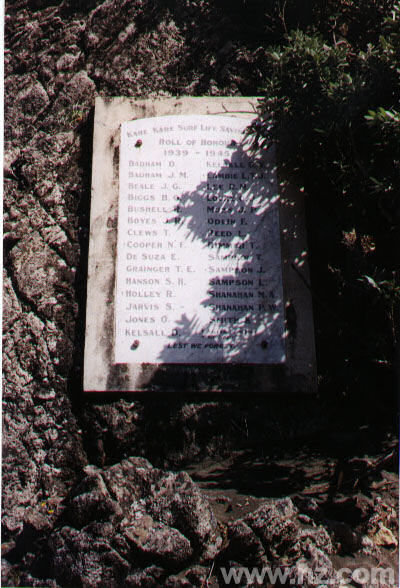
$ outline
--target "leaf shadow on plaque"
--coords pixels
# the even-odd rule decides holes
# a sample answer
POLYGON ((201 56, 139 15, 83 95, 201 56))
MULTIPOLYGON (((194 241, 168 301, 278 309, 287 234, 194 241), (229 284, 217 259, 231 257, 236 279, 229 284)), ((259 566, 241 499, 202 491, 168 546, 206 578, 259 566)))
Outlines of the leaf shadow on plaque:
POLYGON ((180 195, 176 211, 167 222, 174 223, 188 247, 196 243, 199 253, 206 255, 208 269, 206 286, 199 299, 198 287, 201 279, 196 273, 196 259, 192 259, 195 271, 187 288, 199 302, 198 309, 192 317, 183 312, 175 320, 175 325, 169 337, 170 341, 159 354, 158 360, 163 364, 175 364, 178 349, 184 363, 197 364, 200 350, 201 360, 211 364, 225 363, 234 364, 281 364, 285 353, 285 336, 283 324, 284 306, 280 280, 281 262, 276 240, 279 236, 278 193, 274 153, 252 153, 245 140, 240 144, 232 143, 228 145, 230 155, 218 170, 209 171, 206 178, 193 190, 180 195), (208 315, 208 321, 204 324, 204 310, 208 315), (252 361, 255 353, 258 361, 252 361), (263 259, 268 261, 264 267, 263 259))

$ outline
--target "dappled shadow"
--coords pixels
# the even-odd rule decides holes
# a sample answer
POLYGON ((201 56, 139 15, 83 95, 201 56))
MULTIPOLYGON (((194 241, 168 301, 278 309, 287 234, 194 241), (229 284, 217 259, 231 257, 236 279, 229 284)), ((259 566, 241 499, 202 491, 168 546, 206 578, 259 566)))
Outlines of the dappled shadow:
POLYGON ((202 259, 194 259, 195 273, 184 286, 199 302, 196 314, 189 316, 184 312, 176 320, 169 344, 160 352, 159 359, 162 363, 175 363, 178 349, 185 349, 185 363, 200 362, 280 363, 284 360, 285 352, 280 248, 278 198, 273 152, 262 155, 251 154, 245 141, 239 145, 233 141, 229 146, 231 155, 225 159, 222 165, 209 171, 204 179, 195 188, 180 195, 177 215, 168 220, 175 226, 179 238, 186 246, 201 245, 194 250, 202 259))

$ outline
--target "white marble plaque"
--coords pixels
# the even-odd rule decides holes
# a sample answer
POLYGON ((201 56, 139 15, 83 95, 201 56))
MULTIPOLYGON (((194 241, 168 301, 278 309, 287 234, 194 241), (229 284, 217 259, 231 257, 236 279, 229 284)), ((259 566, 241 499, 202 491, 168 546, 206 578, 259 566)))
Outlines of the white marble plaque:
POLYGON ((277 181, 273 152, 261 158, 252 154, 244 132, 250 120, 230 116, 180 115, 135 120, 123 123, 121 127, 115 315, 115 363, 188 364, 219 363, 275 364, 285 362, 285 339, 277 181))

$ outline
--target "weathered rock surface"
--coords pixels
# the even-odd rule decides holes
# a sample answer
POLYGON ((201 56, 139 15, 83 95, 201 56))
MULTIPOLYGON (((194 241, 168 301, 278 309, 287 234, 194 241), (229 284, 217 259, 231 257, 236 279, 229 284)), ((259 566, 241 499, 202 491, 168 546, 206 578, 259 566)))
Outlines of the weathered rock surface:
MULTIPOLYGON (((133 2, 86 2, 19 0, 6 5, 6 77, 4 233, 5 238, 4 365, 4 534, 11 537, 20 532, 28 511, 40 509, 40 504, 52 501, 46 515, 50 520, 56 511, 55 506, 66 494, 88 460, 101 464, 106 459, 118 461, 126 455, 143 453, 144 448, 136 431, 148 415, 144 404, 117 401, 104 406, 89 402, 86 411, 80 394, 81 386, 85 277, 90 192, 91 118, 95 93, 138 95, 181 93, 192 85, 192 94, 208 90, 209 80, 183 67, 183 61, 191 61, 195 51, 197 60, 199 44, 196 30, 186 24, 188 15, 201 14, 203 21, 213 22, 212 15, 198 7, 179 6, 170 10, 156 3, 153 7, 140 0, 133 2)), ((236 50, 232 44, 219 57, 218 72, 231 63, 236 50)), ((201 42, 203 59, 220 50, 215 40, 207 47, 208 33, 201 42)), ((219 91, 237 91, 236 84, 225 75, 227 85, 219 91)))
POLYGON ((231 567, 233 561, 236 566, 249 566, 256 567, 261 571, 266 568, 273 571, 278 569, 287 574, 288 581, 304 578, 304 586, 313 586, 313 580, 318 569, 319 584, 329 580, 331 586, 338 586, 339 582, 329 556, 335 552, 334 547, 326 530, 323 526, 317 524, 311 519, 304 525, 304 518, 290 499, 281 499, 266 502, 256 510, 228 525, 228 543, 222 556, 231 567))
MULTIPOLYGON (((206 560, 216 556, 220 550, 221 541, 213 513, 207 501, 187 474, 167 472, 154 468, 147 460, 140 458, 130 458, 103 470, 88 465, 79 483, 73 487, 62 505, 54 528, 36 528, 35 542, 28 546, 33 551, 24 555, 24 562, 35 568, 37 573, 48 572, 44 579, 53 578, 60 585, 84 585, 90 587, 134 585, 138 582, 159 582, 160 573, 165 580, 174 570, 184 569, 192 560, 206 560)), ((11 560, 16 554, 16 547, 11 553, 11 560)))
MULTIPOLYGON (((269 23, 263 2, 223 4, 204 0, 167 2, 140 0, 16 0, 5 4, 5 118, 4 261, 3 432, 3 525, 4 557, 2 586, 197 586, 206 578, 213 582, 212 562, 224 557, 225 541, 230 541, 231 559, 257 562, 272 557, 300 557, 318 558, 313 549, 329 554, 329 543, 317 526, 327 516, 321 511, 319 520, 306 510, 316 526, 303 524, 290 504, 269 507, 229 525, 227 537, 222 537, 209 505, 187 475, 158 470, 136 456, 144 456, 162 467, 182 466, 186 461, 225 453, 240 446, 265 450, 283 440, 295 439, 325 429, 330 417, 323 417, 315 399, 281 403, 261 398, 224 400, 173 397, 141 399, 82 397, 82 377, 86 268, 90 203, 92 124, 95 94, 145 97, 157 95, 257 95, 267 72, 264 46, 269 23)), ((389 549, 397 532, 392 515, 380 511, 361 534, 361 548, 373 554, 377 541, 389 549)), ((301 474, 296 469, 295 484, 305 485, 301 474)), ((247 478, 241 472, 239 482, 244 485, 247 478)))
MULTIPOLYGON (((242 25, 235 12, 230 18, 213 4, 180 2, 167 8, 163 3, 152 4, 142 0, 90 2, 19 0, 6 5, 6 56, 4 235, 5 239, 4 344, 4 520, 6 536, 20 532, 27 508, 36 509, 42 502, 62 500, 86 463, 111 464, 130 455, 148 454, 154 460, 182 461, 182 457, 213 451, 230 442, 229 435, 221 433, 221 422, 226 421, 223 406, 216 403, 189 403, 176 399, 130 402, 120 399, 103 403, 81 398, 87 243, 90 204, 92 115, 95 94, 136 96, 211 93, 230 94, 252 91, 262 72, 248 64, 263 64, 259 49, 240 37, 237 44, 231 41, 242 25), (169 438, 168 446, 160 447, 159 434, 169 438)), ((240 407, 236 417, 242 418, 240 407)))
POLYGON ((263 560, 264 557, 266 562, 267 560, 262 542, 259 538, 244 520, 239 519, 229 524, 228 531, 228 537, 229 543, 225 553, 229 559, 235 560, 241 560, 247 563, 258 563, 263 560))
POLYGON ((8 549, 3 576, 8 582, 16 572, 27 580, 30 573, 33 582, 42 582, 49 586, 68 586, 83 585, 91 588, 127 586, 201 586, 215 568, 213 578, 217 583, 221 566, 228 570, 234 561, 239 566, 249 565, 274 569, 290 567, 291 578, 301 574, 311 576, 318 567, 321 579, 330 579, 335 586, 335 574, 330 557, 335 550, 325 528, 301 514, 290 499, 269 500, 242 518, 229 523, 225 532, 215 518, 209 502, 187 474, 168 472, 155 468, 144 458, 128 458, 117 464, 101 469, 94 466, 86 466, 79 482, 72 487, 64 501, 58 505, 58 516, 53 525, 25 523, 23 532, 8 549), (12 565, 19 557, 22 570, 12 565))

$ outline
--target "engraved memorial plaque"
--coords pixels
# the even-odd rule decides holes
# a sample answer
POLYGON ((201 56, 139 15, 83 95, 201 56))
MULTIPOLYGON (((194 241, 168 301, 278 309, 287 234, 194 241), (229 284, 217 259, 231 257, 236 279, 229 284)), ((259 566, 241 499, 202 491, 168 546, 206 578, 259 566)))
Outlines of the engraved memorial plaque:
POLYGON ((278 364, 285 361, 285 337, 278 198, 275 162, 272 151, 261 156, 253 154, 245 132, 250 120, 226 116, 183 115, 156 117, 122 123, 120 154, 115 316, 115 363, 223 363, 278 364))
POLYGON ((303 194, 281 173, 273 150, 252 150, 247 128, 257 117, 258 98, 249 97, 190 97, 146 99, 97 97, 95 106, 84 370, 84 391, 89 392, 109 392, 196 393, 202 392, 253 393, 299 393, 316 391, 316 373, 312 306, 309 283, 303 194))

